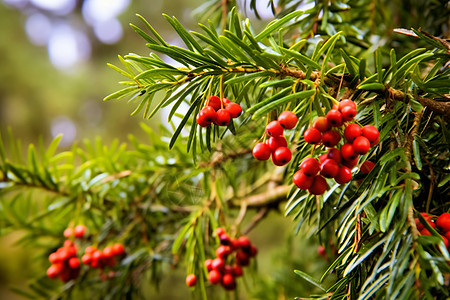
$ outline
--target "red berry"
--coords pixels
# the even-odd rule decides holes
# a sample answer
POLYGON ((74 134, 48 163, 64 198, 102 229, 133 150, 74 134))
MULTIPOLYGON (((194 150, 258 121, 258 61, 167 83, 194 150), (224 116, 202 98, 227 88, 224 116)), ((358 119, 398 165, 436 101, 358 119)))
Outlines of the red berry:
POLYGON ((221 245, 227 245, 225 246, 231 245, 231 240, 229 236, 225 233, 219 236, 219 238, 221 245))
POLYGON ((217 257, 222 259, 226 259, 226 258, 231 252, 231 248, 229 246, 221 245, 216 250, 216 255, 217 257))
POLYGON ((362 129, 361 128, 358 124, 354 123, 352 123, 347 126, 346 127, 344 131, 344 136, 348 142, 352 143, 357 137, 361 136, 362 129))
POLYGON ((90 265, 91 260, 92 262, 92 258, 91 254, 84 254, 81 258, 81 260, 84 264, 89 265, 90 265))
POLYGON ((313 177, 314 176, 320 171, 320 164, 317 160, 316 158, 310 157, 309 158, 305 158, 300 165, 300 167, 305 176, 313 177))
POLYGON ((103 256, 107 258, 113 257, 115 254, 112 247, 108 246, 104 248, 102 252, 103 252, 103 256))
POLYGON ((327 187, 327 183, 325 179, 322 176, 318 175, 314 177, 313 182, 311 186, 308 190, 310 194, 319 195, 321 195, 326 191, 327 187))
POLYGON ((251 246, 251 243, 247 236, 242 236, 238 238, 238 244, 240 248, 248 248, 248 250, 251 246))
POLYGON ((222 284, 224 288, 228 290, 232 290, 235 289, 236 285, 235 279, 233 275, 229 274, 225 274, 222 278, 222 284))
POLYGON ((328 112, 326 116, 330 125, 333 127, 339 127, 342 125, 343 121, 342 113, 338 110, 335 110, 333 109, 329 111, 328 112))
POLYGON ((442 240, 443 239, 445 247, 448 249, 450 244, 448 239, 444 236, 441 235, 442 240))
POLYGON ((86 246, 85 253, 90 254, 91 254, 97 250, 96 247, 92 246, 88 246, 87 248, 86 246))
POLYGON ((274 160, 283 165, 287 164, 291 159, 292 158, 292 154, 289 148, 285 147, 279 147, 274 151, 273 156, 274 160))
POLYGON ((226 98, 223 98, 222 101, 226 107, 227 104, 233 103, 228 99, 226 98))
POLYGON ((240 116, 242 112, 242 108, 239 104, 232 102, 229 103, 225 105, 225 109, 230 113, 231 118, 236 118, 240 116))
POLYGON ((46 273, 49 278, 53 279, 57 278, 60 273, 62 270, 62 265, 57 264, 53 264, 47 269, 46 273))
POLYGON ((369 141, 370 142, 375 142, 379 137, 379 132, 377 128, 372 125, 365 125, 362 129, 362 136, 366 137, 369 141))
POLYGON ((74 245, 74 244, 72 240, 65 240, 63 245, 65 246, 63 247, 70 247, 74 245))
POLYGON ((299 188, 303 190, 305 190, 309 188, 312 184, 313 180, 314 177, 308 176, 304 174, 303 170, 298 170, 293 176, 293 183, 299 188))
POLYGON ((446 232, 450 231, 450 213, 446 212, 445 212, 441 214, 436 221, 436 224, 442 231, 446 232))
POLYGON ((321 169, 320 174, 325 177, 328 178, 332 178, 336 177, 338 173, 340 168, 338 164, 335 160, 331 159, 326 159, 321 165, 321 169))
POLYGON ((210 106, 205 106, 207 107, 203 107, 200 111, 199 114, 206 122, 210 123, 214 122, 217 118, 217 113, 214 109, 214 108, 210 106))
POLYGON ((321 142, 322 138, 322 133, 317 129, 313 127, 308 129, 307 129, 304 134, 304 137, 305 141, 309 144, 318 144, 321 142))
POLYGON ((205 263, 205 266, 208 271, 208 272, 212 270, 212 259, 206 259, 204 263, 205 263))
POLYGON ((379 138, 376 139, 376 140, 370 143, 370 147, 372 147, 378 144, 379 142, 379 138))
POLYGON ((193 274, 189 274, 188 276, 187 274, 186 281, 186 285, 189 287, 194 287, 196 284, 196 276, 193 274))
POLYGON ((222 278, 221 273, 217 270, 211 270, 208 274, 208 280, 209 280, 211 284, 217 284, 221 282, 222 278))
POLYGON ((125 254, 125 250, 124 246, 120 243, 117 243, 112 246, 112 250, 115 256, 119 256, 125 254))
POLYGON ((216 237, 217 236, 219 236, 223 234, 226 234, 226 230, 222 227, 217 227, 215 230, 216 237))
POLYGON ((206 121, 204 117, 202 117, 200 113, 198 113, 196 119, 197 124, 201 127, 207 127, 211 125, 211 123, 206 121))
POLYGON ((432 235, 430 231, 426 228, 425 228, 421 230, 420 233, 422 235, 430 235, 431 236, 432 235))
POLYGON ((370 172, 373 168, 375 164, 373 162, 366 160, 361 166, 360 168, 361 172, 365 174, 369 174, 370 172))
POLYGON ((213 260, 211 264, 212 269, 215 270, 216 270, 220 271, 224 269, 225 264, 223 259, 221 258, 217 258, 213 259, 213 260))
POLYGON ((279 115, 278 120, 283 128, 287 129, 291 129, 294 128, 297 123, 298 119, 296 115, 293 112, 289 111, 284 111, 279 115))
POLYGON ((265 143, 257 143, 253 148, 252 153, 255 158, 259 160, 267 160, 269 159, 271 154, 271 150, 269 146, 265 143))
POLYGON ((328 154, 326 153, 327 154, 323 154, 319 156, 320 165, 322 163, 327 159, 328 159, 328 154))
POLYGON ((284 129, 281 125, 279 121, 271 121, 266 127, 266 131, 268 136, 279 136, 283 135, 284 129))
POLYGON ((327 118, 322 116, 320 117, 319 117, 314 121, 313 126, 315 128, 321 132, 324 133, 322 132, 328 131, 331 127, 329 123, 327 118))
POLYGON ((339 164, 341 163, 342 159, 341 153, 340 153, 339 149, 335 148, 330 148, 328 149, 327 158, 332 159, 338 163, 339 164))
POLYGON ((58 249, 56 253, 59 255, 61 261, 63 261, 71 257, 71 251, 68 249, 70 248, 62 247, 58 249))
POLYGON ((64 234, 63 232, 64 237, 69 238, 73 236, 74 232, 72 228, 68 228, 64 230, 64 234))
POLYGON ((352 100, 348 99, 344 99, 339 102, 338 108, 342 113, 342 110, 346 107, 351 107, 356 109, 356 105, 352 100))
POLYGON ((52 263, 53 264, 61 261, 60 256, 59 257, 58 253, 54 252, 55 253, 51 253, 48 258, 50 263, 52 263))
POLYGON ((370 147, 370 143, 368 139, 366 137, 362 136, 358 137, 357 137, 352 144, 353 149, 355 153, 360 154, 362 155, 367 153, 370 147))
POLYGON ((87 228, 83 225, 77 225, 74 229, 74 234, 76 238, 82 238, 84 236, 86 229, 87 228))
POLYGON ((217 113, 216 120, 215 118, 214 124, 218 125, 219 126, 226 126, 230 123, 231 119, 231 116, 229 112, 225 109, 220 109, 215 113, 217 113))
POLYGON ((352 144, 347 143, 341 146, 341 155, 343 159, 347 161, 351 161, 358 157, 358 154, 356 153, 355 152, 352 144))
POLYGON ((222 107, 220 98, 217 96, 216 96, 213 95, 208 97, 208 106, 210 106, 216 111, 218 111, 222 107))
POLYGON ((285 137, 283 136, 273 136, 268 139, 267 139, 265 143, 268 145, 272 152, 273 152, 280 147, 287 147, 287 142, 285 137))
POLYGON ((235 277, 239 277, 243 275, 243 270, 240 266, 236 265, 234 265, 233 268, 233 274, 235 277))
MULTIPOLYGON (((351 169, 355 167, 356 166, 358 162, 359 156, 357 155, 354 159, 348 160, 344 160, 342 161, 342 165, 343 165, 351 169)), ((342 150, 341 151, 342 153, 342 150)))
POLYGON ((246 252, 240 250, 238 251, 237 251, 235 256, 236 258, 236 263, 240 266, 248 266, 250 261, 250 257, 249 256, 246 252))
POLYGON ((351 180, 352 176, 352 174, 351 169, 345 166, 341 166, 338 173, 334 178, 337 184, 344 184, 349 182, 351 180))
POLYGON ((444 235, 450 242, 450 231, 447 231, 444 235))
POLYGON ((327 147, 335 147, 339 142, 341 138, 341 136, 338 131, 332 130, 330 130, 323 133, 322 140, 323 144, 327 147))
POLYGON ((252 245, 250 247, 250 257, 254 257, 256 256, 258 252, 258 248, 256 246, 252 245))
POLYGON ((350 106, 346 106, 341 110, 342 116, 343 121, 352 121, 356 115, 357 113, 357 112, 356 108, 350 106))
POLYGON ((70 267, 70 268, 75 269, 79 268, 80 264, 80 260, 76 257, 71 257, 68 262, 68 263, 70 267))

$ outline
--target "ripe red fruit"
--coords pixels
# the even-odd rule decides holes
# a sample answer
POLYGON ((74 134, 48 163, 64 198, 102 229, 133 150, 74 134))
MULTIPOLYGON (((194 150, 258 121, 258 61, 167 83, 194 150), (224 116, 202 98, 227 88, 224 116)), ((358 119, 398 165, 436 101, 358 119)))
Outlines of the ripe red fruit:
POLYGON ((330 125, 333 127, 338 127, 342 125, 343 121, 342 113, 338 110, 335 110, 333 109, 329 111, 328 112, 326 116, 330 125))
POLYGON ((112 248, 113 247, 108 246, 104 248, 102 252, 103 252, 103 256, 107 258, 109 258, 114 256, 114 252, 112 248))
POLYGON ((92 246, 88 246, 87 248, 86 246, 85 253, 90 254, 91 254, 97 250, 96 247, 92 246))
POLYGON ((369 141, 370 142, 375 142, 379 137, 379 132, 377 128, 372 125, 365 125, 362 129, 362 136, 366 137, 369 141))
POLYGON ((320 116, 314 121, 313 126, 315 128, 321 132, 324 133, 322 132, 328 131, 331 127, 329 123, 327 118, 322 116, 320 116))
POLYGON ((220 98, 217 96, 216 96, 213 95, 208 97, 208 106, 210 106, 216 111, 218 111, 222 107, 220 98))
POLYGON ((222 278, 222 284, 224 288, 228 290, 232 290, 235 289, 236 285, 235 279, 233 275, 231 274, 225 274, 222 278))
POLYGON ((321 165, 321 169, 320 174, 325 177, 328 178, 332 178, 336 177, 338 173, 340 168, 338 164, 335 160, 331 159, 326 159, 321 165))
POLYGON ((219 271, 223 270, 223 269, 225 265, 224 260, 220 258, 215 258, 214 260, 213 258, 213 262, 212 260, 211 266, 213 270, 217 270, 219 271))
POLYGON ((61 261, 59 255, 55 252, 53 253, 51 253, 48 258, 50 263, 52 263, 53 264, 58 262, 61 261))
POLYGON ((76 257, 71 257, 68 262, 68 263, 70 267, 70 268, 74 269, 79 268, 80 264, 80 260, 76 257))
POLYGON ((441 214, 436 221, 436 224, 442 231, 446 232, 450 231, 450 213, 446 212, 445 212, 441 214))
POLYGON ((320 165, 322 163, 327 159, 328 159, 328 154, 326 153, 327 154, 323 154, 319 156, 320 165))
MULTIPOLYGON (((351 169, 354 168, 357 164, 358 163, 359 155, 357 155, 354 159, 348 160, 344 160, 342 161, 342 165, 343 165, 351 169)), ((341 152, 342 154, 342 149, 341 152)))
POLYGON ((66 228, 64 231, 63 235, 65 236, 63 237, 70 238, 72 236, 73 236, 74 233, 73 228, 66 228))
POLYGON ((257 143, 253 148, 252 153, 255 158, 259 160, 267 160, 269 159, 271 154, 271 150, 269 146, 267 144, 263 143, 257 143))
POLYGON ((322 138, 322 133, 317 129, 313 127, 308 129, 307 129, 304 134, 304 137, 305 141, 309 144, 318 144, 321 142, 322 138))
POLYGON ((60 273, 62 269, 62 265, 57 264, 53 264, 47 269, 46 273, 49 278, 53 279, 57 278, 60 273))
POLYGON ((233 274, 235 277, 239 277, 243 275, 243 270, 240 266, 236 265, 235 265, 231 268, 233 268, 233 274))
POLYGON ((425 228, 421 230, 420 233, 422 235, 430 235, 431 236, 432 235, 430 231, 427 229, 425 228))
POLYGON ((443 239, 445 247, 448 249, 450 244, 448 239, 444 236, 441 235, 442 240, 443 239))
POLYGON ((349 121, 353 120, 357 113, 357 109, 350 106, 346 106, 341 110, 342 116, 343 121, 349 121))
POLYGON ((354 123, 352 123, 347 126, 346 127, 344 131, 344 136, 348 142, 352 143, 357 137, 361 136, 362 129, 361 128, 358 124, 354 123))
POLYGON ((342 157, 339 149, 335 148, 329 148, 327 154, 327 158, 332 159, 338 163, 339 164, 341 163, 342 159, 342 157))
POLYGON ((355 152, 352 144, 347 143, 341 146, 341 155, 343 159, 347 161, 351 161, 358 157, 358 154, 356 153, 355 152))
POLYGON ((285 147, 279 147, 274 151, 273 156, 274 160, 283 165, 288 163, 291 159, 292 158, 292 154, 289 148, 285 147))
POLYGON ((313 180, 314 177, 308 176, 304 174, 303 170, 298 170, 293 176, 293 183, 299 188, 303 190, 305 190, 309 188, 312 184, 313 180))
POLYGON ((215 232, 216 236, 219 236, 226 233, 225 229, 223 227, 219 227, 215 229, 215 232))
POLYGON ((112 246, 112 250, 115 256, 119 256, 125 254, 125 250, 124 246, 120 243, 117 243, 112 246))
POLYGON ((231 240, 229 236, 225 233, 219 236, 220 244, 223 245, 231 245, 231 240))
POLYGON ((222 278, 221 273, 217 270, 211 270, 208 274, 208 280, 209 280, 211 284, 217 284, 221 282, 222 278))
POLYGON ((334 178, 337 184, 344 184, 349 182, 351 180, 352 176, 352 174, 351 169, 345 166, 341 166, 338 173, 334 178))
POLYGON ((231 248, 229 246, 221 245, 216 250, 216 255, 217 257, 222 259, 226 259, 226 258, 231 252, 231 248))
POLYGON ((186 281, 186 285, 189 287, 194 287, 196 284, 196 276, 193 274, 189 274, 188 276, 187 274, 186 281))
POLYGON ((86 229, 87 228, 83 225, 77 225, 74 229, 74 234, 76 238, 82 238, 84 236, 86 229))
POLYGON ((242 236, 238 238, 238 244, 240 248, 248 248, 248 250, 251 246, 251 243, 247 236, 242 236))
POLYGON ((230 123, 231 119, 231 117, 230 112, 225 109, 219 109, 216 113, 217 115, 215 120, 213 121, 214 123, 215 124, 219 126, 226 126, 230 123))
POLYGON ((314 176, 320 171, 320 163, 316 160, 318 159, 311 157, 307 157, 309 158, 305 158, 300 165, 300 167, 305 176, 313 177, 314 176))
POLYGON ((367 153, 370 147, 370 143, 368 139, 366 137, 362 136, 358 137, 357 137, 352 144, 353 149, 355 153, 360 154, 362 155, 367 153))
POLYGON ((258 252, 258 248, 256 246, 252 245, 250 247, 250 257, 254 257, 256 256, 258 252))
POLYGON ((240 266, 248 266, 250 262, 250 258, 248 254, 245 252, 241 250, 237 251, 235 256, 236 258, 236 263, 240 266))
POLYGON ((284 129, 281 125, 279 121, 271 121, 266 127, 266 131, 268 136, 279 136, 283 135, 284 129))
POLYGON ((225 98, 223 98, 222 101, 223 102, 225 106, 230 103, 232 103, 229 99, 225 98))
POLYGON ((229 103, 225 105, 225 109, 230 113, 231 118, 236 118, 240 116, 242 112, 242 108, 239 104, 232 102, 229 103))
POLYGON ((308 190, 310 194, 319 195, 321 195, 326 191, 327 187, 327 183, 326 181, 322 176, 318 175, 313 178, 313 182, 311 186, 308 190))
POLYGON ((277 148, 282 147, 287 147, 287 142, 285 137, 283 136, 273 136, 268 139, 267 139, 265 143, 267 144, 272 152, 274 152, 277 148))
POLYGON ((91 260, 92 262, 92 258, 91 254, 84 254, 81 258, 81 260, 84 264, 89 265, 90 265, 91 260))
POLYGON ((287 129, 291 129, 294 128, 297 123, 298 119, 296 115, 293 112, 289 111, 284 111, 279 115, 278 120, 283 128, 287 129))
POLYGON ((208 272, 212 270, 212 259, 206 259, 204 263, 205 263, 205 266, 208 271, 208 272))
POLYGON ((356 105, 352 100, 348 99, 343 99, 343 100, 339 102, 338 108, 342 113, 342 110, 346 107, 351 107, 355 109, 356 109, 356 105))
POLYGON ((339 142, 341 138, 341 136, 338 131, 332 130, 330 130, 323 133, 322 140, 323 144, 327 147, 335 147, 339 142))
POLYGON ((360 168, 361 172, 365 174, 369 174, 370 172, 373 168, 375 164, 373 162, 366 160, 361 166, 360 168))

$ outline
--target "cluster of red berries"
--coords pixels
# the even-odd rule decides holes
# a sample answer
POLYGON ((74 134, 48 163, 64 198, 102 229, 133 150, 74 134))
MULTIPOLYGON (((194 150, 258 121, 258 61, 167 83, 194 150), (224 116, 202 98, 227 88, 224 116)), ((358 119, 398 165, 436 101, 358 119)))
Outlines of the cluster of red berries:
MULTIPOLYGON (((319 117, 314 121, 313 126, 305 131, 304 138, 307 143, 317 145, 321 144, 328 148, 327 152, 319 157, 319 160, 313 157, 305 158, 300 165, 300 169, 293 175, 293 182, 301 189, 308 190, 310 194, 321 195, 327 190, 327 183, 325 178, 332 178, 339 184, 344 184, 350 181, 352 177, 351 169, 356 166, 360 155, 364 155, 369 151, 370 147, 376 145, 379 141, 379 132, 373 125, 368 125, 361 127, 355 123, 347 124, 342 131, 342 127, 345 123, 353 120, 357 112, 356 104, 349 99, 345 99, 328 111, 326 117, 319 117), (341 133, 347 141, 339 149, 335 147, 341 142, 341 133)), ((369 169, 374 166, 368 166, 369 169)))
POLYGON ((207 105, 201 109, 196 118, 197 123, 202 127, 208 127, 213 123, 218 126, 228 126, 232 118, 236 118, 240 116, 242 112, 242 108, 239 104, 232 102, 226 98, 223 98, 223 100, 216 96, 209 96, 207 100, 207 105))
POLYGON ((85 254, 81 258, 82 262, 87 265, 93 268, 97 268, 102 269, 106 267, 114 267, 116 264, 116 258, 122 259, 125 254, 124 246, 120 243, 113 244, 115 245, 105 247, 102 251, 93 246, 88 246, 85 250, 85 254))
MULTIPOLYGON (((250 241, 247 236, 242 236, 236 239, 231 239, 223 228, 217 228, 215 232, 219 239, 221 245, 216 250, 216 258, 212 259, 207 259, 205 262, 205 266, 208 272, 208 280, 212 285, 220 284, 225 290, 234 290, 236 287, 236 278, 243 276, 243 271, 242 267, 249 266, 251 258, 256 256, 258 250, 250 241)), ((189 274, 186 278, 186 283, 190 288, 196 285, 196 278, 194 274, 189 274)))
POLYGON ((51 253, 48 258, 51 264, 51 265, 47 270, 47 276, 52 279, 55 279, 59 277, 60 280, 64 282, 68 282, 69 280, 77 278, 80 272, 80 260, 76 257, 77 251, 76 247, 71 240, 66 240, 63 247, 58 248, 55 252, 51 253))
POLYGON ((272 157, 272 162, 277 166, 282 166, 288 163, 292 159, 292 154, 290 150, 287 146, 287 142, 284 136, 284 129, 290 129, 294 128, 298 120, 297 116, 292 111, 284 111, 279 115, 278 119, 271 122, 267 125, 265 133, 269 138, 263 142, 257 143, 254 147, 252 152, 254 157, 259 160, 268 160, 271 155, 272 157))
MULTIPOLYGON (((432 216, 424 212, 419 214, 423 215, 422 216, 428 223, 432 228, 437 230, 440 234, 448 251, 450 251, 450 213, 447 212, 443 213, 434 221, 432 216)), ((424 225, 420 222, 419 218, 415 218, 415 221, 417 228, 422 235, 432 235, 428 229, 424 227, 424 225)))

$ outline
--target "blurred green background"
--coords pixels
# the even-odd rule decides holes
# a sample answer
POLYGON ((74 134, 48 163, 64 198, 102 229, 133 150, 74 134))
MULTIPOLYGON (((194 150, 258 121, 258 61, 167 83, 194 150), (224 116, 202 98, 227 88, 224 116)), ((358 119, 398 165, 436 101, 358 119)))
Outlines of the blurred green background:
MULTIPOLYGON (((134 108, 125 101, 102 102, 102 98, 121 87, 116 83, 124 78, 107 66, 107 62, 119 65, 117 54, 124 55, 132 52, 144 55, 149 52, 141 38, 128 26, 129 22, 139 24, 136 13, 143 15, 165 39, 173 44, 181 44, 161 14, 176 16, 188 29, 197 29, 197 18, 192 11, 204 2, 200 0, 56 0, 0 0, 0 132, 4 138, 10 132, 22 141, 24 152, 29 143, 37 143, 41 136, 47 145, 57 134, 64 133, 60 151, 75 142, 100 136, 106 144, 116 138, 125 142, 129 133, 139 137, 142 133, 138 125, 142 120, 140 116, 129 117, 134 108)), ((301 292, 312 287, 303 283, 292 271, 297 268, 310 272, 325 270, 326 261, 317 255, 317 241, 306 241, 292 237, 294 223, 280 214, 270 213, 267 221, 260 224, 249 236, 259 248, 258 263, 260 277, 247 276, 248 286, 251 286, 255 299, 275 299, 283 294, 288 299, 294 296, 301 296, 301 292)), ((45 272, 36 261, 42 260, 42 253, 37 253, 32 249, 26 249, 16 243, 23 233, 17 232, 6 234, 0 232, 0 300, 23 299, 8 290, 11 285, 21 287, 33 275, 45 272)), ((176 270, 167 270, 158 293, 154 287, 148 286, 149 293, 156 295, 150 299, 179 299, 188 297, 189 291, 184 284, 185 269, 181 267, 176 270)), ((147 122, 155 128, 160 119, 156 118, 147 122)))

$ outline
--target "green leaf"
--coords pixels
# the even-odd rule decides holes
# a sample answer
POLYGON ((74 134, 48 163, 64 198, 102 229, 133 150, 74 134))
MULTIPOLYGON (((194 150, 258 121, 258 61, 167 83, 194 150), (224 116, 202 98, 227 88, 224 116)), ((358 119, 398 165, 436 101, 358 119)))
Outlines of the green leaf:
POLYGON ((200 97, 198 97, 195 101, 190 107, 186 113, 186 114, 180 123, 173 135, 170 141, 169 145, 169 149, 173 149, 172 148, 175 142, 182 130, 184 126, 187 122, 189 120, 190 116, 198 104, 199 105, 200 105, 202 98, 200 97))
POLYGON ((294 270, 294 272, 302 278, 316 287, 322 290, 322 291, 326 291, 326 290, 319 282, 314 279, 309 275, 299 270, 294 270))
POLYGON ((155 78, 171 78, 168 76, 173 75, 187 75, 188 73, 189 72, 177 69, 161 68, 156 68, 158 69, 153 69, 147 70, 137 75, 134 79, 136 80, 150 78, 154 79, 155 78))
POLYGON ((320 58, 321 55, 327 51, 330 47, 334 47, 335 43, 342 33, 342 31, 340 31, 328 39, 320 48, 317 52, 315 51, 313 55, 312 60, 316 61, 317 63, 320 58))
POLYGON ((156 31, 146 20, 145 18, 138 14, 135 15, 146 25, 146 26, 159 41, 162 45, 167 46, 169 46, 168 45, 156 31))
POLYGON ((281 51, 286 55, 286 54, 291 56, 302 63, 315 69, 320 69, 320 65, 316 62, 308 57, 304 55, 299 52, 284 48, 280 48, 281 51))
POLYGON ((397 157, 401 157, 403 160, 407 160, 406 159, 405 149, 403 147, 399 147, 397 148, 388 152, 379 159, 379 163, 382 165, 393 159, 397 157))
POLYGON ((266 105, 263 106, 259 109, 253 114, 252 119, 253 119, 257 118, 266 113, 290 101, 296 100, 300 100, 311 97, 315 92, 315 90, 307 90, 305 91, 299 92, 285 96, 276 100, 272 101, 266 105))
POLYGON ((295 11, 290 13, 282 18, 278 20, 275 20, 269 23, 263 31, 258 34, 255 38, 256 41, 259 42, 282 27, 285 24, 293 19, 298 17, 302 15, 304 11, 295 11))
POLYGON ((133 87, 128 87, 113 93, 107 96, 102 100, 105 101, 106 101, 114 99, 120 99, 125 96, 127 96, 135 92, 140 89, 138 86, 131 86, 133 87))
POLYGON ((376 91, 385 91, 386 87, 382 84, 380 83, 365 83, 358 85, 358 87, 357 88, 361 90, 376 91))
POLYGON ((416 166, 419 170, 422 170, 422 163, 420 155, 420 150, 419 143, 416 138, 414 138, 413 143, 413 151, 414 159, 416 166))
POLYGON ((174 17, 172 18, 165 14, 163 14, 163 17, 168 21, 178 34, 183 40, 187 47, 192 51, 196 50, 200 53, 203 54, 203 49, 197 41, 191 36, 180 22, 174 17))

